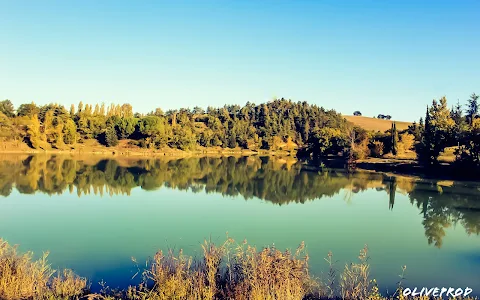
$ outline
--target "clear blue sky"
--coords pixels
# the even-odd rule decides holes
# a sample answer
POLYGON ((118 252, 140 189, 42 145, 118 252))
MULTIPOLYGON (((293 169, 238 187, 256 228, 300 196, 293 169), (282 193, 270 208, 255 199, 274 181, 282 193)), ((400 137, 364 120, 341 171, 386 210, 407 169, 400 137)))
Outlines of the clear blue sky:
POLYGON ((423 115, 426 106, 432 99, 446 95, 451 105, 459 99, 464 102, 472 92, 480 93, 480 0, 463 0, 341 1, 281 1, 242 0, 234 1, 120 1, 94 0, 72 1, 0 0, 0 99, 11 99, 16 106, 24 102, 75 104, 82 100, 86 103, 131 103, 135 111, 148 112, 159 106, 165 110, 172 108, 230 104, 261 103, 276 97, 290 98, 295 101, 307 101, 348 114, 359 109, 364 115, 391 114, 394 119, 411 121, 423 115))

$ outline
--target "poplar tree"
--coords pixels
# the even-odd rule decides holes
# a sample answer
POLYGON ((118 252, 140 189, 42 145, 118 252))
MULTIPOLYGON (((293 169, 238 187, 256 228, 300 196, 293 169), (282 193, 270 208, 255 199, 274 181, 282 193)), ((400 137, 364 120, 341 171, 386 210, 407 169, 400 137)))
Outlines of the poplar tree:
POLYGON ((396 156, 398 153, 398 138, 399 140, 398 133, 396 127, 396 126, 395 122, 392 123, 391 134, 391 138, 392 148, 391 150, 392 154, 396 156))

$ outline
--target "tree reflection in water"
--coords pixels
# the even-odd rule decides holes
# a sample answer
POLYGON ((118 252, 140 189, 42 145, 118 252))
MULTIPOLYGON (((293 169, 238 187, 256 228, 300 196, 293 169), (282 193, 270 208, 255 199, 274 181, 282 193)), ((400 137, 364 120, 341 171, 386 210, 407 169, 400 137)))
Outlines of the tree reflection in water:
POLYGON ((397 192, 407 195, 413 205, 419 208, 423 216, 423 224, 428 243, 440 248, 447 228, 458 223, 462 225, 468 234, 480 235, 480 192, 478 188, 465 183, 416 180, 406 177, 392 176, 376 173, 361 173, 350 174, 332 170, 320 170, 294 160, 264 157, 196 157, 177 159, 162 158, 158 159, 134 159, 130 158, 108 159, 76 159, 66 156, 35 155, 20 157, 3 157, 0 161, 0 195, 9 196, 14 188, 23 194, 32 194, 38 191, 50 195, 76 192, 79 196, 87 194, 104 195, 130 194, 132 188, 139 187, 148 191, 164 187, 194 192, 218 193, 230 196, 242 196, 246 199, 259 198, 280 205, 310 201, 324 197, 331 197, 345 190, 351 194, 370 189, 388 193, 389 208, 393 209, 397 192))

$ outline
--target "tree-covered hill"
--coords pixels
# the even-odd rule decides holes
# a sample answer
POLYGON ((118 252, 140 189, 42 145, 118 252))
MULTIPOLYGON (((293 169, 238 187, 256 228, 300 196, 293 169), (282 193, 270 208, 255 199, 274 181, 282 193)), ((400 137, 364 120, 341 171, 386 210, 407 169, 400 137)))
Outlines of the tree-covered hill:
POLYGON ((217 146, 225 148, 262 149, 271 149, 304 147, 320 141, 325 145, 324 150, 338 151, 348 142, 349 123, 337 112, 303 102, 294 102, 283 98, 259 105, 248 103, 242 107, 238 105, 226 105, 220 108, 209 107, 205 110, 199 107, 165 111, 158 108, 147 114, 134 113, 130 104, 114 105, 97 104, 93 105, 80 103, 76 106, 72 105, 69 109, 57 104, 39 106, 34 103, 22 104, 16 109, 9 100, 0 101, 0 119, 1 139, 22 141, 35 149, 68 149, 74 145, 93 138, 108 146, 115 146, 121 139, 129 139, 136 145, 146 148, 175 148, 183 150, 191 150, 199 146, 208 147, 217 146))

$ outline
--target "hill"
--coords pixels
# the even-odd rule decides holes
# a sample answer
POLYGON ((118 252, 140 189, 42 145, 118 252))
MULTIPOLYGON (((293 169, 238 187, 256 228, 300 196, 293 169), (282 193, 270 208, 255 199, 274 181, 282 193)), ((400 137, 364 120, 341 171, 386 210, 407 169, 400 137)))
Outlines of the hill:
POLYGON ((396 122, 397 129, 399 131, 407 129, 412 123, 408 122, 397 121, 391 120, 386 120, 367 117, 361 116, 353 116, 343 116, 346 120, 366 130, 379 131, 383 132, 391 128, 392 122, 396 122))

